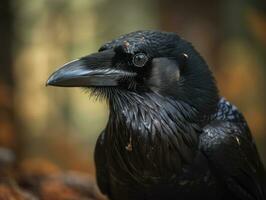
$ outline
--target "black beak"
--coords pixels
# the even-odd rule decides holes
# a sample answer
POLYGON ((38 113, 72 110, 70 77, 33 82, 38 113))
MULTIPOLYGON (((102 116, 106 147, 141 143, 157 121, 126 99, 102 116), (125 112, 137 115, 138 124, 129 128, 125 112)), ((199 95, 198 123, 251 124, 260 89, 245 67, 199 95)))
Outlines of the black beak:
POLYGON ((64 65, 52 74, 47 81, 46 85, 66 87, 82 87, 113 86, 117 86, 120 80, 126 77, 132 77, 136 75, 134 72, 130 72, 119 69, 112 66, 113 60, 115 53, 111 50, 104 51, 89 55, 80 59, 74 60, 64 65))

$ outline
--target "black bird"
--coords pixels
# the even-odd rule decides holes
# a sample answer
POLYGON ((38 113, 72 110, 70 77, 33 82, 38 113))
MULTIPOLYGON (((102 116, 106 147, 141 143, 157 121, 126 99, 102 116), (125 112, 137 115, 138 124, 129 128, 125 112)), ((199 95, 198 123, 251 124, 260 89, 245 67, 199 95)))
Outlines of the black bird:
POLYGON ((190 43, 173 33, 154 31, 137 31, 122 36, 103 45, 98 52, 81 58, 66 64, 50 76, 47 85, 70 87, 83 87, 91 89, 94 95, 107 99, 110 110, 109 120, 105 129, 98 138, 95 150, 96 175, 99 189, 112 200, 144 200, 156 199, 160 200, 169 199, 188 200, 195 199, 238 200, 265 200, 265 171, 245 119, 236 107, 219 95, 214 78, 205 61, 190 43))

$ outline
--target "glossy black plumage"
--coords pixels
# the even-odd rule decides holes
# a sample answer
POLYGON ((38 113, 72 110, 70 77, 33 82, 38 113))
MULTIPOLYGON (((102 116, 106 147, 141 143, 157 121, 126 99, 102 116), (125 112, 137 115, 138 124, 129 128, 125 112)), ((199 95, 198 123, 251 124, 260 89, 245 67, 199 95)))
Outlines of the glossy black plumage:
POLYGON ((265 200, 265 171, 259 157, 249 129, 241 113, 227 101, 219 96, 215 81, 206 63, 189 42, 172 33, 153 31, 139 31, 125 35, 102 46, 98 53, 87 56, 64 66, 53 74, 48 81, 48 85, 67 86, 80 86, 90 88, 96 96, 106 98, 110 108, 109 120, 105 129, 98 138, 95 151, 96 174, 99 187, 103 193, 113 200, 136 199, 142 200, 157 199, 192 199, 243 200, 265 200), (135 55, 140 55, 137 61, 135 55))

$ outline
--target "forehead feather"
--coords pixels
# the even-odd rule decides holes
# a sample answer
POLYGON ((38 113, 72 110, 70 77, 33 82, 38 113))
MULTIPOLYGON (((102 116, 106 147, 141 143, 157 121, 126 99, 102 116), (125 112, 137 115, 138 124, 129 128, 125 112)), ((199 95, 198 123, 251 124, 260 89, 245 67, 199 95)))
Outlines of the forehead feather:
POLYGON ((161 32, 157 31, 138 31, 123 35, 118 38, 104 44, 99 50, 100 51, 113 48, 116 51, 121 51, 125 53, 132 54, 143 51, 150 51, 162 49, 170 48, 175 45, 178 40, 180 39, 178 35, 174 33, 161 32))

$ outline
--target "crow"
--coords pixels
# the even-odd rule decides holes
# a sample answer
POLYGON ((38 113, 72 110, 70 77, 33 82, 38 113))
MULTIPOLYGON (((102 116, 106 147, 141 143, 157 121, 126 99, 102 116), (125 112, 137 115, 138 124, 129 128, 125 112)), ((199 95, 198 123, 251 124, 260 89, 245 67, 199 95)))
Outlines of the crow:
POLYGON ((215 80, 208 66, 204 60, 189 42, 174 33, 147 30, 133 32, 122 36, 103 45, 98 52, 73 61, 66 64, 51 75, 46 84, 54 86, 71 87, 83 87, 91 90, 91 94, 107 101, 110 110, 109 119, 105 129, 97 139, 94 156, 96 167, 96 176, 98 185, 102 193, 108 196, 112 200, 175 200, 209 199, 224 200, 265 200, 265 170, 260 158, 249 128, 243 116, 234 105, 219 95, 215 80))

